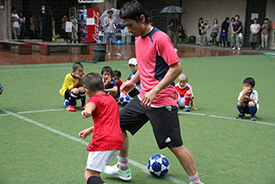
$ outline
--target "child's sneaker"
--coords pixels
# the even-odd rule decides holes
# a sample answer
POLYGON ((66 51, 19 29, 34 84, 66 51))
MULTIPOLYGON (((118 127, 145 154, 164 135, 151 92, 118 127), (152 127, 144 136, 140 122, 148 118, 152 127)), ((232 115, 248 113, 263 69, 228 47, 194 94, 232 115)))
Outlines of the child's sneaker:
POLYGON ((76 111, 75 107, 71 105, 68 105, 66 108, 66 110, 74 112, 75 111, 76 111))
POLYGON ((244 114, 240 114, 242 113, 239 114, 234 117, 237 119, 242 119, 244 116, 244 114))
POLYGON ((187 112, 189 112, 191 110, 189 106, 185 105, 187 106, 184 106, 184 110, 187 112))
POLYGON ((256 115, 252 116, 251 116, 250 120, 253 121, 257 121, 257 119, 256 115))
POLYGON ((69 100, 65 99, 64 101, 64 105, 66 108, 69 104, 69 100))
POLYGON ((129 169, 125 171, 121 170, 118 166, 118 164, 117 164, 113 166, 106 166, 104 171, 102 171, 106 174, 117 176, 121 179, 125 181, 127 181, 131 180, 131 171, 129 167, 129 169))
POLYGON ((85 109, 85 105, 87 104, 83 104, 81 107, 81 110, 84 110, 85 109))
MULTIPOLYGON (((190 184, 193 184, 191 181, 190 184)), ((204 184, 202 181, 201 184, 204 184)))

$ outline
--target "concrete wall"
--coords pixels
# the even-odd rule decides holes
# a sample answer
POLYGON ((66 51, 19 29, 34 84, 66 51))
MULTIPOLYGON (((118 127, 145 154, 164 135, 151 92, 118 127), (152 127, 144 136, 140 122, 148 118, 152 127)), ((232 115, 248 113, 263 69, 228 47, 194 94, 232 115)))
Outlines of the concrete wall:
POLYGON ((268 18, 269 18, 271 26, 271 32, 270 36, 269 43, 270 48, 275 49, 275 39, 274 32, 275 30, 273 30, 273 25, 275 21, 275 1, 273 0, 267 0, 266 16, 268 18))
MULTIPOLYGON (((240 15, 240 19, 244 24, 245 16, 246 4, 246 0, 237 0, 239 1, 234 0, 230 1, 226 0, 210 0, 212 1, 206 0, 184 0, 183 3, 183 9, 184 9, 186 13, 182 15, 182 24, 187 36, 189 36, 193 35, 199 38, 198 28, 198 21, 201 16, 204 20, 208 20, 209 25, 212 25, 214 17, 218 19, 220 26, 227 16, 228 17, 231 18, 230 19, 236 15, 240 15)), ((210 39, 210 30, 208 30, 207 35, 208 35, 208 39, 210 39)), ((199 39, 198 40, 197 38, 197 43, 199 40, 199 39)))
POLYGON ((11 39, 11 0, 6 0, 4 1, 5 5, 5 9, 4 10, 0 10, 0 20, 1 24, 0 29, 0 40, 7 39, 11 39))

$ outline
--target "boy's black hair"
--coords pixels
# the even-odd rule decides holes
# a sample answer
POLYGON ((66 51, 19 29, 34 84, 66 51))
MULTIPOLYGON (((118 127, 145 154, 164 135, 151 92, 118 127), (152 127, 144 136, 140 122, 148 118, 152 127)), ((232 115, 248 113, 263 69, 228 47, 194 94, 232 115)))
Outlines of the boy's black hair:
POLYGON ((250 84, 253 88, 255 85, 255 80, 251 77, 247 77, 249 78, 244 79, 243 84, 248 83, 246 84, 250 84))
POLYGON ((112 76, 115 77, 115 76, 121 78, 121 72, 117 70, 114 70, 112 76))
POLYGON ((108 13, 113 13, 113 9, 112 11, 111 9, 106 12, 108 13))
POLYGON ((140 16, 143 14, 145 17, 145 21, 148 25, 149 21, 149 15, 147 10, 136 0, 132 1, 131 1, 124 4, 120 10, 120 14, 119 15, 121 19, 130 19, 134 20, 138 22, 141 22, 140 16))
POLYGON ((73 65, 73 71, 77 70, 77 68, 82 67, 83 69, 83 65, 79 62, 75 62, 73 65))
POLYGON ((101 75, 103 75, 104 72, 110 72, 111 74, 111 76, 113 72, 111 67, 109 66, 104 66, 101 71, 101 75))
POLYGON ((85 88, 91 91, 96 91, 103 90, 103 85, 104 87, 101 76, 98 73, 92 72, 84 76, 83 81, 84 88, 85 88))

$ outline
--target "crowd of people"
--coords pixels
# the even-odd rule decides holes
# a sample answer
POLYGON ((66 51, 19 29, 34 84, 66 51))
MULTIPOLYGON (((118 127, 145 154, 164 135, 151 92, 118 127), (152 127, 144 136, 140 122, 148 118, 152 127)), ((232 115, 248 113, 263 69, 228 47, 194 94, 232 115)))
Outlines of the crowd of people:
MULTIPOLYGON (((236 49, 241 50, 243 39, 243 25, 240 20, 240 16, 236 14, 236 16, 231 18, 231 21, 227 16, 220 26, 218 19, 214 18, 212 25, 209 25, 207 20, 204 21, 202 17, 199 18, 198 29, 199 34, 201 38, 200 39, 200 43, 202 46, 211 45, 214 47, 218 46, 225 47, 231 46, 234 51, 236 49), (208 42, 207 37, 207 31, 209 30, 211 31, 210 36, 212 40, 208 42)), ((260 25, 257 18, 254 18, 250 26, 250 30, 249 41, 251 45, 251 49, 268 49, 268 41, 271 29, 269 18, 265 18, 263 23, 264 24, 260 25)))

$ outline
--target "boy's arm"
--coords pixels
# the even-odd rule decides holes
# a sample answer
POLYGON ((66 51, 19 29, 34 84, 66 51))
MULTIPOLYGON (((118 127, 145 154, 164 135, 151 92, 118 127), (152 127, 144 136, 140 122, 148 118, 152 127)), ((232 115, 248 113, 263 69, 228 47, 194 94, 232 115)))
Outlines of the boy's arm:
POLYGON ((95 103, 91 102, 90 102, 85 105, 85 109, 81 112, 81 114, 84 119, 89 117, 93 114, 92 113, 96 108, 96 107, 95 103))
POLYGON ((92 133, 93 133, 94 127, 93 125, 92 127, 90 127, 80 132, 79 133, 78 135, 82 138, 84 139, 92 133))
POLYGON ((114 88, 104 89, 105 92, 117 92, 117 86, 112 87, 114 88))

